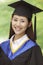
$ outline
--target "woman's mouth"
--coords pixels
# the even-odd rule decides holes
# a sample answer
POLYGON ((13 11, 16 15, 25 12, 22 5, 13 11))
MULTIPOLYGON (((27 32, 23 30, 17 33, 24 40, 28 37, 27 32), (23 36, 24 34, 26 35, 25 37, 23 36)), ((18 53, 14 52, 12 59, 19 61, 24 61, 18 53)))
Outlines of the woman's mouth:
POLYGON ((22 29, 19 27, 15 27, 15 30, 20 31, 22 29))

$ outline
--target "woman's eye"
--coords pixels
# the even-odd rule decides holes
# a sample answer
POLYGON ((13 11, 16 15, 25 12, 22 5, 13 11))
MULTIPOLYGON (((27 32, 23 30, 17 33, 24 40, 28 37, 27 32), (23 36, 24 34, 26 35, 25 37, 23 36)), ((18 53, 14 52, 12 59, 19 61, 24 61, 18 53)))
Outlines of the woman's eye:
POLYGON ((17 21, 17 19, 14 19, 14 21, 17 21))
POLYGON ((22 21, 20 22, 24 22, 26 21, 22 21))

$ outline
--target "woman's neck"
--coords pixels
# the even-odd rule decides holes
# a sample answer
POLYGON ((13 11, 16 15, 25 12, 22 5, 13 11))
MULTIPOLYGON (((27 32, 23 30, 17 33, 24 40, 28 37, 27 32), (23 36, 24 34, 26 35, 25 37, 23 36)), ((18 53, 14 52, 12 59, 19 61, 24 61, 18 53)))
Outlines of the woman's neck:
POLYGON ((17 34, 15 34, 14 40, 16 40, 20 38, 24 35, 26 34, 15 35, 17 34))

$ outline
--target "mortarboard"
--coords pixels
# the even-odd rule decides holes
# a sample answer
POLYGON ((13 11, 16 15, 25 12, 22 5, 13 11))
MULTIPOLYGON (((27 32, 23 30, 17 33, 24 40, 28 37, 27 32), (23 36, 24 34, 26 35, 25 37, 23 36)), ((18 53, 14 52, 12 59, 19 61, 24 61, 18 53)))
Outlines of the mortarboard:
POLYGON ((36 40, 36 13, 41 12, 43 11, 43 10, 42 10, 39 8, 30 4, 26 2, 21 0, 22 1, 19 1, 12 3, 7 6, 9 6, 13 8, 15 8, 15 14, 22 15, 20 16, 25 16, 31 19, 32 19, 32 14, 35 14, 35 18, 34 25, 34 40, 36 40))

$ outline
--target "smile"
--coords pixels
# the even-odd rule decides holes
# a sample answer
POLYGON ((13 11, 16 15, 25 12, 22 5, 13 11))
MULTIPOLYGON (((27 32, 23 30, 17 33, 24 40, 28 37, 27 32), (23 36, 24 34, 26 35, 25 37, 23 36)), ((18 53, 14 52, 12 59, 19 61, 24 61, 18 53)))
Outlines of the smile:
POLYGON ((15 30, 20 31, 22 29, 19 27, 15 27, 15 30))

